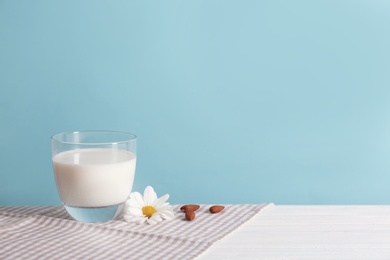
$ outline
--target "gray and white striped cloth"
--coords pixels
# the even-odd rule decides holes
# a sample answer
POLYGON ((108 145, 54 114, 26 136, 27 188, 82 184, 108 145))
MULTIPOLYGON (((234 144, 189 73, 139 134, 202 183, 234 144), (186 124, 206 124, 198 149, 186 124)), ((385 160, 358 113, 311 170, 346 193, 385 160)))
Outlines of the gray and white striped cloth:
POLYGON ((69 218, 63 207, 55 206, 31 207, 0 207, 0 259, 192 259, 200 255, 214 243, 227 235, 246 222, 269 204, 233 204, 225 205, 225 209, 221 213, 212 214, 207 211, 211 205, 202 205, 196 213, 196 218, 192 221, 186 221, 179 205, 174 205, 175 218, 171 220, 162 222, 155 225, 128 223, 122 220, 115 220, 103 223, 84 223, 75 221, 69 218))

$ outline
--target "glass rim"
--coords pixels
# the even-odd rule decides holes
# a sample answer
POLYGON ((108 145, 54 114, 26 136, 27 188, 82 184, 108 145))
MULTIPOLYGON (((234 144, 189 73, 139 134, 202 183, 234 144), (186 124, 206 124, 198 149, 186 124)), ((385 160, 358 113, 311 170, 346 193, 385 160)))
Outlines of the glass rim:
POLYGON ((134 134, 126 132, 119 131, 105 130, 81 130, 79 131, 71 131, 58 133, 51 136, 51 140, 57 142, 64 143, 62 144, 67 144, 76 145, 74 144, 83 145, 102 145, 117 144, 124 143, 136 140, 137 136, 134 134), (73 135, 77 133, 112 133, 127 136, 126 140, 117 141, 105 142, 78 142, 66 141, 59 139, 59 136, 69 135, 73 135))

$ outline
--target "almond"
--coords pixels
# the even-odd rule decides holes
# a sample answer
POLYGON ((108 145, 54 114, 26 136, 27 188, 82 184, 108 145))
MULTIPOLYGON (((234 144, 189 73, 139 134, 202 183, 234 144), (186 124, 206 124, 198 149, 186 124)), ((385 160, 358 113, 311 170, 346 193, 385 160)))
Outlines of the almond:
POLYGON ((199 205, 193 204, 186 204, 188 205, 183 205, 180 209, 182 212, 193 211, 193 212, 199 209, 200 207, 199 205))
POLYGON ((220 205, 215 205, 211 207, 210 207, 209 211, 214 214, 214 213, 218 213, 222 211, 225 207, 220 205))
POLYGON ((185 218, 190 221, 192 221, 195 217, 195 212, 193 211, 186 211, 185 214, 185 218))

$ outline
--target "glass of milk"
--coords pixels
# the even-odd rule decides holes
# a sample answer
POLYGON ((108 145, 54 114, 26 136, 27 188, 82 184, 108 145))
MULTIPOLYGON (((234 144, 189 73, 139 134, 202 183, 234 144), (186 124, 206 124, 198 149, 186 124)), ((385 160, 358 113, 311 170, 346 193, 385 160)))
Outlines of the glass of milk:
POLYGON ((87 222, 102 222, 114 219, 118 217, 122 211, 124 204, 129 197, 132 187, 135 173, 136 163, 136 137, 134 134, 112 131, 79 131, 55 134, 51 139, 52 147, 52 160, 55 179, 59 196, 65 208, 71 217, 78 221, 87 222))

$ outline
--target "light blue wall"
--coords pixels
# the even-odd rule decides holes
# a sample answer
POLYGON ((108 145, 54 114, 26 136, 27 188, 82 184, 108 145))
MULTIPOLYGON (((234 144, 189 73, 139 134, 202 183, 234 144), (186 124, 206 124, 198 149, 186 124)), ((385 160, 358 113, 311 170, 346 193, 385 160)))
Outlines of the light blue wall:
POLYGON ((275 0, 105 1, 0 0, 0 205, 38 205, 59 203, 51 167, 50 136, 58 132, 91 129, 107 129, 133 132, 138 135, 138 165, 134 189, 140 191, 147 185, 153 185, 159 194, 171 193, 170 203, 258 203, 268 201, 280 204, 365 204, 390 203, 390 1, 368 0, 311 0, 279 1, 275 0))

